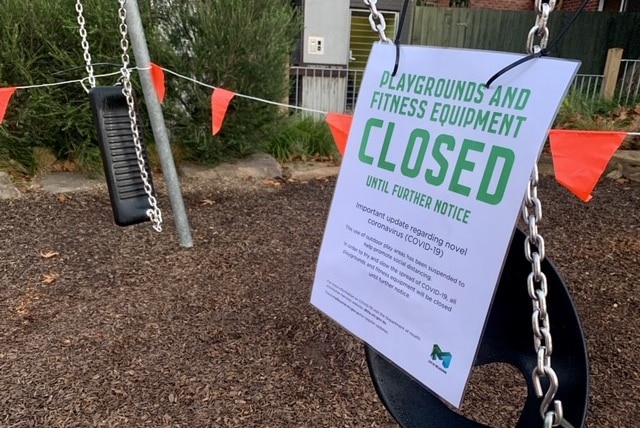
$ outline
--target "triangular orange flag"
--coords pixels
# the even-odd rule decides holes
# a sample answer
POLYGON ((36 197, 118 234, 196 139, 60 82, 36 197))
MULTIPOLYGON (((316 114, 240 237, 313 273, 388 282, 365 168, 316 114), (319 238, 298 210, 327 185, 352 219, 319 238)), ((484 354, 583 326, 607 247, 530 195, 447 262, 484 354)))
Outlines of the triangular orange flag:
POLYGON ((336 145, 341 155, 344 155, 352 122, 353 116, 351 115, 329 112, 325 119, 330 128, 332 134, 336 145))
POLYGON ((214 136, 220 131, 230 102, 235 95, 235 93, 221 88, 217 88, 213 91, 211 104, 212 112, 212 132, 214 136))
POLYGON ((16 90, 16 87, 7 87, 3 88, 0 88, 0 124, 2 123, 7 107, 12 96, 16 90))
POLYGON ((586 203, 592 198, 591 193, 614 153, 619 147, 626 136, 627 132, 586 131, 568 130, 550 130, 549 135, 556 180, 586 203))
POLYGON ((151 75, 154 86, 159 102, 163 103, 165 95, 165 81, 164 70, 159 66, 151 62, 151 75))

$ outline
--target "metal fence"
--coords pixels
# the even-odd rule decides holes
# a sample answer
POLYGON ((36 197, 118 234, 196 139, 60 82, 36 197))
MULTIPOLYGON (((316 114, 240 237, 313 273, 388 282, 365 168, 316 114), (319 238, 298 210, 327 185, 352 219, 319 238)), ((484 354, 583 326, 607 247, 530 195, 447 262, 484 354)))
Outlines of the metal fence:
POLYGON ((640 101, 640 59, 636 60, 623 60, 621 62, 621 77, 618 86, 618 103, 626 105, 640 101))
MULTIPOLYGON (((325 112, 350 113, 354 111, 364 70, 360 69, 309 67, 295 66, 290 69, 291 88, 289 104, 311 110, 319 117, 325 112)), ((627 104, 636 100, 640 97, 640 60, 623 60, 618 95, 620 104, 627 104)), ((601 95, 601 89, 603 81, 603 75, 586 74, 578 74, 571 85, 571 91, 580 93, 590 100, 597 100, 601 95)))
POLYGON ((321 112, 337 112, 341 113, 350 112, 354 110, 363 74, 363 69, 332 68, 307 66, 295 66, 290 68, 290 74, 291 88, 289 102, 292 105, 310 110, 312 114, 321 115, 321 112))
POLYGON ((602 85, 604 79, 604 75, 582 74, 578 74, 574 79, 570 89, 571 92, 577 92, 581 94, 589 100, 594 100, 600 97, 602 85))
MULTIPOLYGON (((635 60, 621 59, 620 71, 616 89, 617 101, 620 105, 629 105, 640 102, 640 60, 635 60)), ((581 75, 577 75, 572 85, 571 90, 583 94, 587 99, 596 100, 601 97, 601 89, 604 79, 604 75, 596 75, 585 74, 581 75)))

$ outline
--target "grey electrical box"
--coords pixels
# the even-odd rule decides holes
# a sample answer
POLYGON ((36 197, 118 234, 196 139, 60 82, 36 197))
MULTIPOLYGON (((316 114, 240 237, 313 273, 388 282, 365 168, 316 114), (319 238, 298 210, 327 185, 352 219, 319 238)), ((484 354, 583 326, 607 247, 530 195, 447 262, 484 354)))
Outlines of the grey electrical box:
POLYGON ((350 7, 349 0, 304 0, 304 37, 302 50, 304 63, 311 64, 346 66, 349 58, 350 20, 350 7))

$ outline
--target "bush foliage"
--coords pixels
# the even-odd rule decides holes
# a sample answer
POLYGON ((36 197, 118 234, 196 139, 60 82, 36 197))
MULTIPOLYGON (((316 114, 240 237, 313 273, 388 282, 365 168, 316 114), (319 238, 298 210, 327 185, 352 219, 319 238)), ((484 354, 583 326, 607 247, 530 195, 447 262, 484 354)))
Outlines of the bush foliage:
MULTIPOLYGON (((0 10, 0 86, 51 84, 85 77, 84 65, 74 4, 71 0, 51 2, 44 0, 32 0, 28 1, 10 0, 0 10)), ((0 130, 0 159, 15 161, 31 172, 37 169, 35 153, 38 149, 49 148, 58 158, 73 159, 82 162, 82 158, 96 158, 98 152, 94 142, 93 129, 87 96, 81 84, 17 90, 11 101, 0 130)), ((93 24, 88 27, 94 62, 118 60, 117 28, 114 24, 116 11, 106 11, 107 2, 98 2, 92 7, 87 7, 86 19, 93 24)), ((115 83, 112 77, 105 85, 115 83)))
MULTIPOLYGON (((245 0, 238 2, 223 0, 157 1, 139 0, 152 61, 201 82, 271 101, 285 99, 288 93, 287 65, 294 40, 300 29, 299 22, 288 0, 245 0)), ((6 0, 0 11, 0 86, 37 85, 80 79, 86 76, 74 0, 6 0)), ((99 157, 87 94, 80 84, 17 90, 11 101, 0 130, 0 162, 18 164, 30 172, 38 171, 38 153, 47 148, 59 159, 68 159, 84 170, 99 166, 99 157)), ((264 148, 272 130, 285 118, 277 107, 238 97, 233 101, 222 132, 216 137, 211 136, 211 89, 167 74, 167 93, 164 110, 172 142, 189 158, 210 162, 244 155, 264 148)), ((97 74, 118 72, 121 62, 118 5, 116 1, 84 0, 84 12, 92 58, 97 74)), ((113 85, 118 76, 98 78, 98 85, 113 85)), ((151 140, 151 132, 146 131, 147 142, 151 140)))
MULTIPOLYGON (((159 29, 157 36, 163 42, 156 44, 152 56, 168 68, 186 71, 190 78, 242 94, 273 101, 285 100, 289 91, 288 66, 293 46, 300 29, 299 22, 288 0, 245 0, 238 2, 223 0, 192 0, 188 2, 166 0, 154 5, 151 18, 153 27, 159 29)), ((267 140, 283 119, 283 113, 277 107, 245 98, 234 97, 223 128, 218 136, 211 137, 210 89, 181 79, 172 81, 167 90, 166 112, 175 141, 183 145, 187 156, 207 162, 245 155, 265 148, 267 140)))
POLYGON ((272 134, 265 149, 269 153, 281 161, 290 161, 297 158, 307 156, 311 156, 322 159, 329 159, 334 158, 337 154, 337 149, 329 128, 325 121, 305 114, 293 114, 286 118, 281 124, 278 130, 272 134))

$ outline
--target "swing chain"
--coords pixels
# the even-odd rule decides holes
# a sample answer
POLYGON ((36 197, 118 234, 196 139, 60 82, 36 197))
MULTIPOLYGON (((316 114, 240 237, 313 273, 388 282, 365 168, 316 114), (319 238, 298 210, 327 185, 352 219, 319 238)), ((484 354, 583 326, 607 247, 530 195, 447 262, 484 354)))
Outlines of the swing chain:
POLYGON ((389 41, 385 33, 386 27, 386 22, 382 12, 378 11, 377 6, 377 0, 363 0, 364 4, 369 8, 370 12, 369 18, 369 22, 373 31, 378 33, 380 40, 385 43, 388 43, 389 41))
MULTIPOLYGON (((542 206, 537 194, 539 179, 537 164, 535 165, 531 175, 522 206, 522 216, 524 221, 528 226, 528 233, 525 242, 525 257, 531 264, 532 270, 527 279, 528 294, 532 301, 533 310, 532 317, 532 324, 534 348, 537 355, 537 364, 532 373, 533 390, 538 398, 542 398, 540 410, 544 428, 549 428, 558 426, 571 427, 570 423, 564 419, 562 401, 554 400, 559 388, 559 382, 556 372, 551 366, 551 358, 553 351, 551 328, 546 298, 548 294, 547 278, 541 267, 545 254, 544 240, 538 232, 538 223, 542 218, 542 206), (545 393, 542 384, 543 377, 547 379, 547 389, 545 393)), ((549 37, 548 19, 556 4, 556 0, 535 0, 536 20, 527 37, 527 54, 536 54, 546 49, 549 37)))
POLYGON ((146 167, 146 163, 144 158, 135 105, 131 81, 131 73, 128 67, 130 60, 128 52, 129 46, 129 42, 127 37, 128 31, 126 20, 126 10, 125 6, 126 0, 119 0, 120 7, 119 12, 120 23, 119 30, 122 37, 120 43, 122 50, 122 81, 123 93, 126 99, 135 149, 139 168, 145 191, 147 195, 149 204, 152 207, 146 211, 147 215, 153 224, 153 228, 158 232, 162 232, 162 215, 152 189, 146 167))
POLYGON ((556 4, 556 0, 550 0, 546 1, 542 0, 535 0, 536 21, 534 25, 529 32, 527 39, 527 45, 526 50, 528 54, 538 53, 541 50, 547 47, 549 36, 549 29, 547 26, 548 19, 550 14, 554 9, 556 4), (536 44, 536 38, 539 38, 539 44, 536 44))
POLYGON ((539 180, 538 167, 534 166, 522 206, 522 218, 528 226, 528 233, 525 242, 525 257, 531 264, 532 270, 527 279, 528 294, 532 301, 533 310, 532 317, 532 324, 534 348, 537 355, 537 364, 532 373, 532 379, 535 393, 539 399, 543 397, 540 409, 540 414, 544 421, 544 427, 571 426, 564 418, 563 413, 562 402, 554 399, 559 387, 559 382, 555 371, 551 366, 551 358, 553 351, 552 339, 546 298, 548 293, 547 277, 540 266, 545 257, 545 249, 544 240, 538 232, 537 224, 542 218, 542 206, 537 194, 539 180), (545 394, 541 383, 542 378, 547 378, 548 388, 545 394), (553 409, 549 408, 553 403, 553 409))
POLYGON ((83 14, 84 10, 82 5, 81 0, 77 0, 75 7, 77 14, 77 21, 79 25, 79 33, 81 37, 81 44, 83 51, 83 57, 85 61, 86 65, 86 69, 90 86, 93 89, 96 85, 96 81, 93 68, 91 55, 89 50, 88 35, 86 29, 86 22, 83 14))

